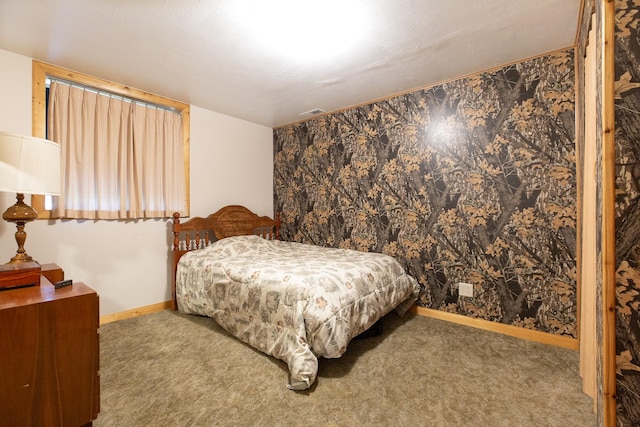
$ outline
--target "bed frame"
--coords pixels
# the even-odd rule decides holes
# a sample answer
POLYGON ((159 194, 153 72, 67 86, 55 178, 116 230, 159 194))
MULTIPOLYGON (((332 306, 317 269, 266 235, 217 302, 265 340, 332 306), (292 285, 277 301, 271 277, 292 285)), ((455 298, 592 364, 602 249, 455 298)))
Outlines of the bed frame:
POLYGON ((176 288, 176 271, 178 262, 182 255, 190 251, 206 247, 217 240, 238 235, 257 235, 269 240, 280 240, 281 215, 277 212, 274 219, 264 216, 259 216, 245 207, 238 205, 230 205, 222 208, 205 218, 199 217, 194 217, 183 223, 180 222, 180 214, 177 212, 173 214, 173 221, 172 230, 173 234, 172 255, 172 295, 171 308, 177 311, 176 288))

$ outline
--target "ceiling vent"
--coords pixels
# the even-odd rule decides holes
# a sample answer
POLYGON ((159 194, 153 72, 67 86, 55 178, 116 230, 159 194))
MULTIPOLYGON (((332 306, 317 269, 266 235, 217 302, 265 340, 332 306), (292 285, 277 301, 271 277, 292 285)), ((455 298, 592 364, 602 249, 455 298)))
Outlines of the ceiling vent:
POLYGON ((304 118, 309 117, 320 114, 325 112, 326 111, 320 108, 316 108, 299 114, 299 117, 304 118))

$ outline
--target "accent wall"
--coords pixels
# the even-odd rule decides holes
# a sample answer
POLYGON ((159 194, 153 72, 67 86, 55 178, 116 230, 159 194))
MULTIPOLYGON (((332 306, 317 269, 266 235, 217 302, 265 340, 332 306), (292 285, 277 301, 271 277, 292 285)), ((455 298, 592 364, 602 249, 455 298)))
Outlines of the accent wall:
POLYGON ((572 48, 439 85, 274 129, 274 208, 283 215, 283 239, 326 246, 387 253, 397 258, 421 285, 418 305, 466 316, 503 323, 555 334, 576 337, 576 190, 574 64, 572 48), (463 282, 473 285, 474 297, 459 297, 457 284, 463 282))

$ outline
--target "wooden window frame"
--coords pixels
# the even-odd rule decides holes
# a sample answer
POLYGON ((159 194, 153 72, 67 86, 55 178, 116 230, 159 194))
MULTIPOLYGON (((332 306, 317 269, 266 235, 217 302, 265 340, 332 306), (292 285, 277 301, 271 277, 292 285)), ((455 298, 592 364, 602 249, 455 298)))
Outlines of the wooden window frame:
MULTIPOLYGON (((183 136, 183 148, 185 177, 186 205, 184 211, 184 216, 189 216, 190 204, 190 105, 115 83, 35 60, 33 60, 32 67, 32 136, 46 138, 46 77, 50 76, 92 87, 119 95, 124 97, 136 99, 145 102, 170 107, 180 112, 182 118, 183 136)), ((31 205, 38 213, 38 219, 50 219, 55 218, 50 210, 45 210, 45 197, 41 195, 31 195, 31 205)))

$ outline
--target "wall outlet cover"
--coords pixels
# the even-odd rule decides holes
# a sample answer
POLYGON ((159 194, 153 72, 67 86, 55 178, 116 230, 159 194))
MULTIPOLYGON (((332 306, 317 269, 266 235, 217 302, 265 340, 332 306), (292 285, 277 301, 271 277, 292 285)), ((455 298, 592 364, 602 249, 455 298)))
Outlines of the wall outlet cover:
POLYGON ((459 296, 473 297, 474 290, 473 288, 473 284, 461 282, 458 285, 459 296))

